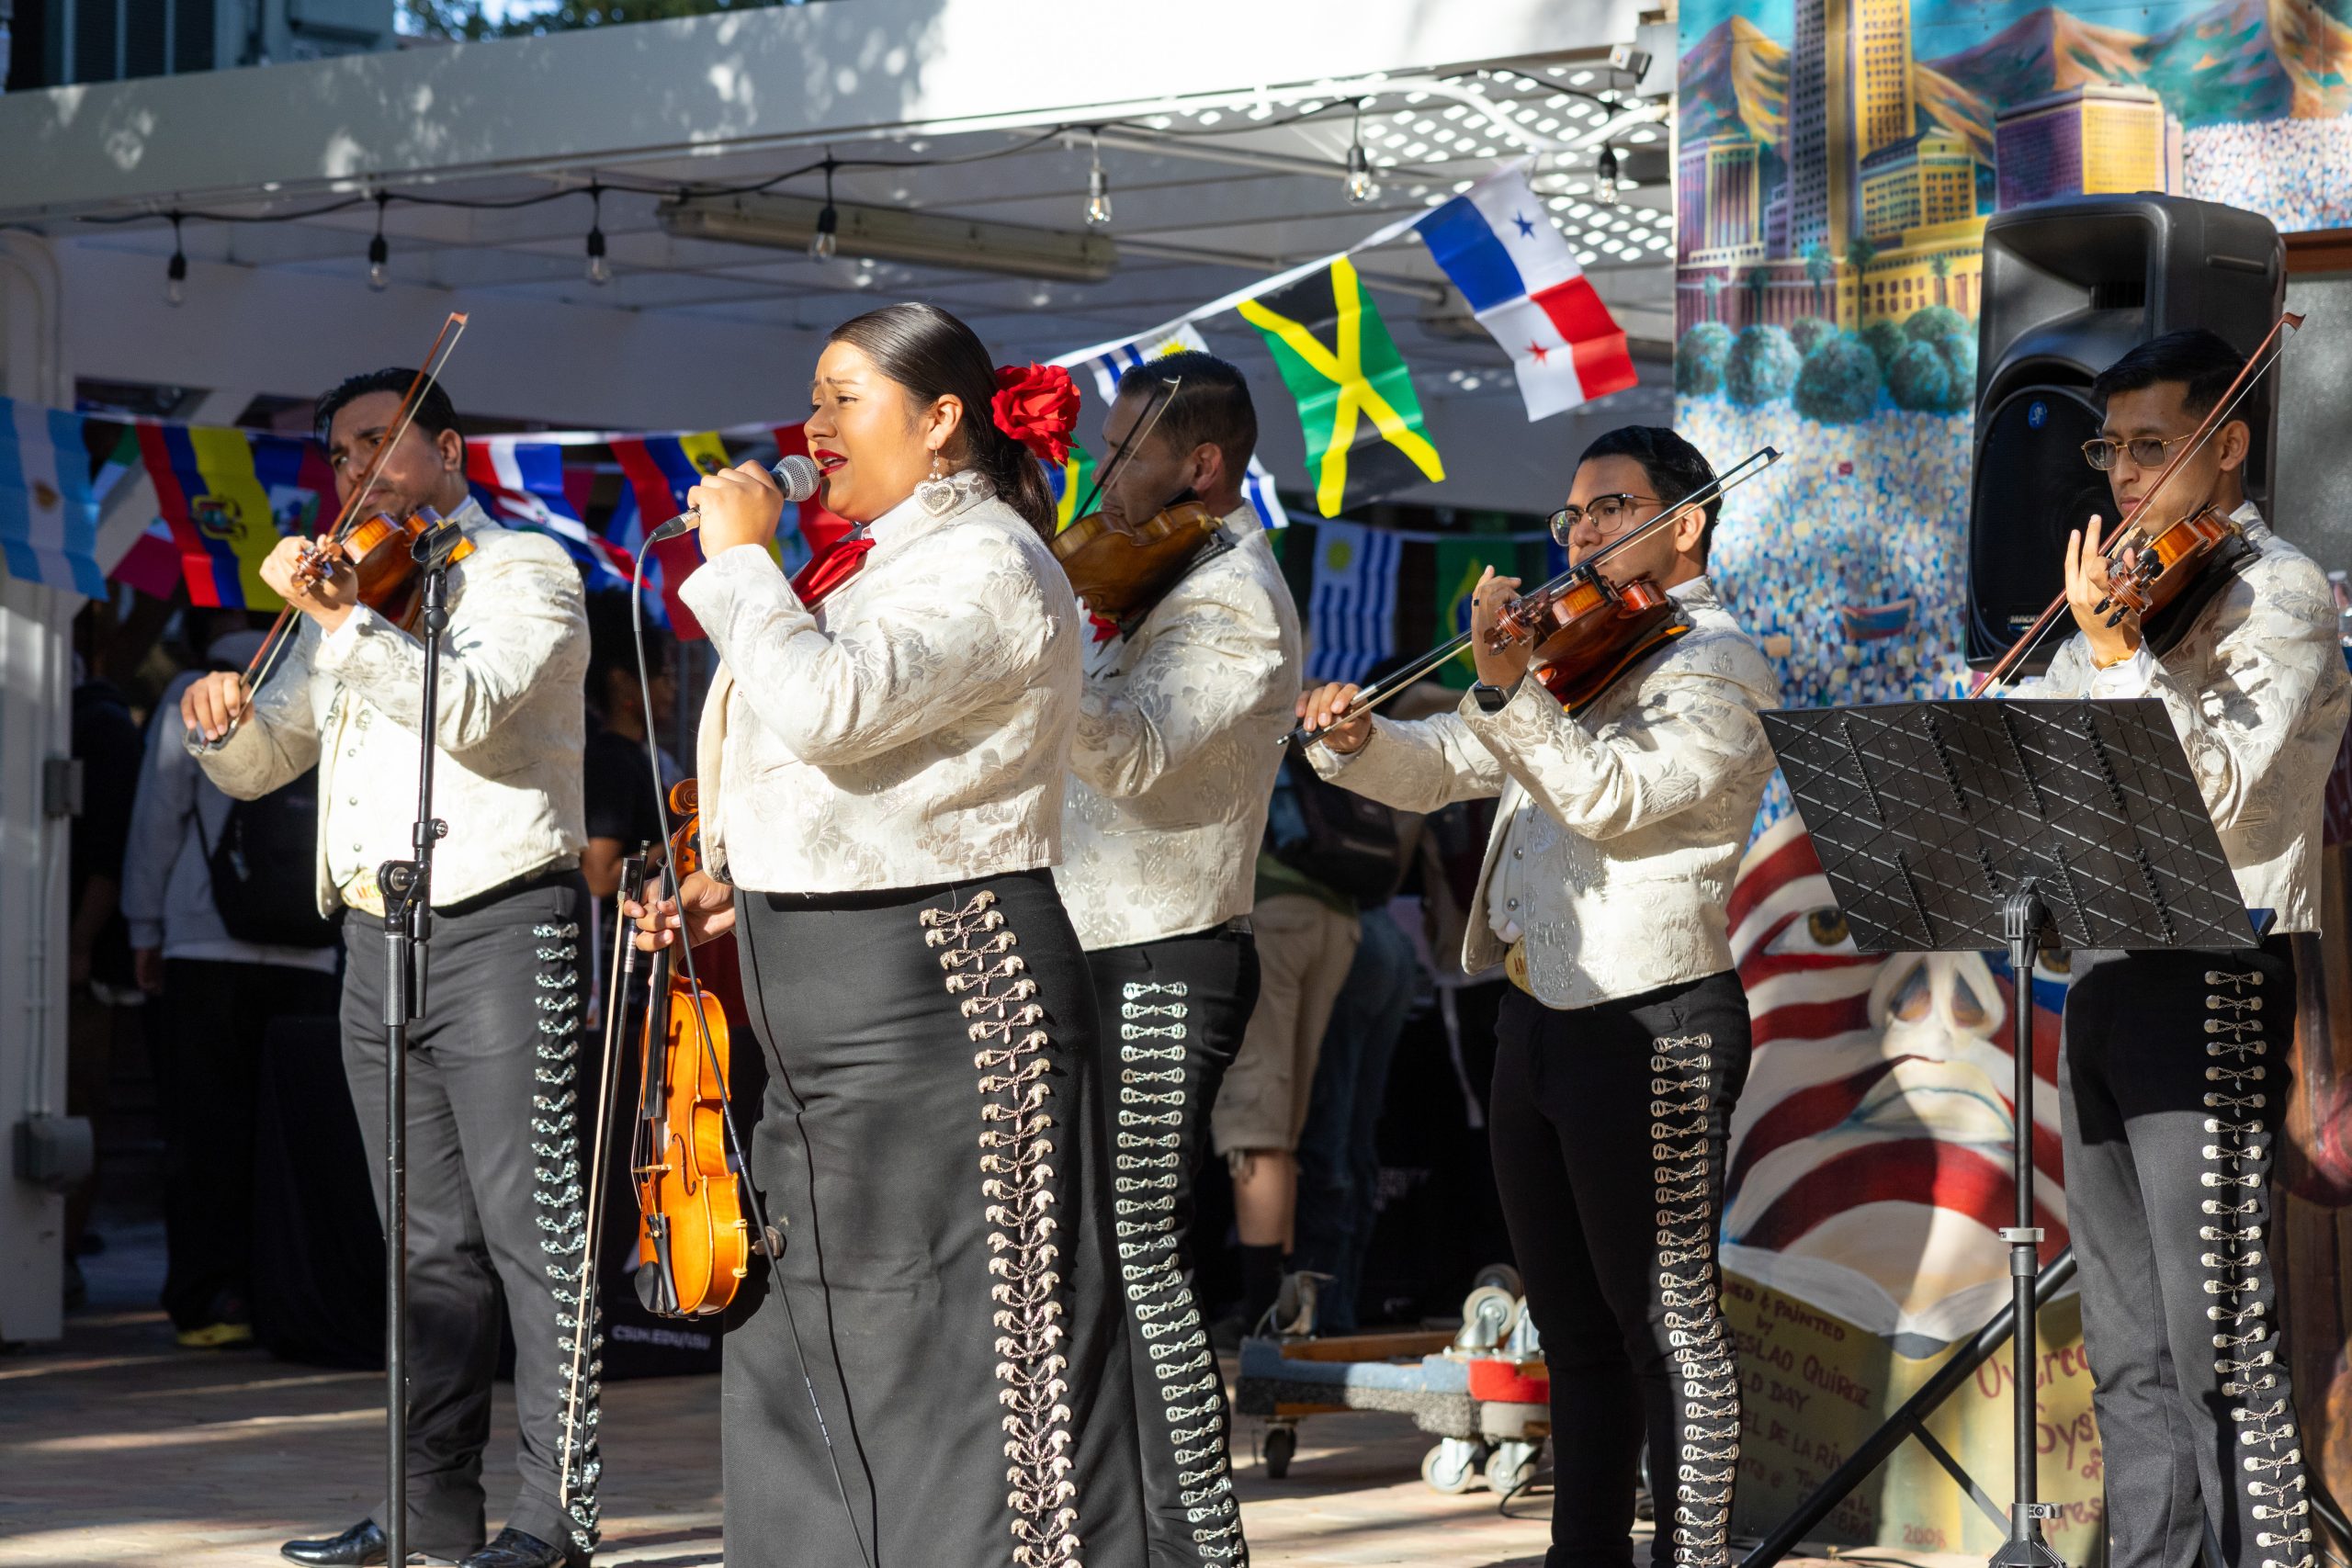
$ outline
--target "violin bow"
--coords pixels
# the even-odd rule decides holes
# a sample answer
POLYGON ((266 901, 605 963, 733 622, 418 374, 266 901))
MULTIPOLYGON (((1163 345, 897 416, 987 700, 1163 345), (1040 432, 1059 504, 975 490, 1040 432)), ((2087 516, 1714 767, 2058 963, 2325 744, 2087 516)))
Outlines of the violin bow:
MULTIPOLYGON (((410 427, 424 389, 435 383, 468 324, 468 313, 453 311, 447 317, 424 361, 405 391, 390 430, 369 460, 359 487, 339 511, 333 524, 320 532, 316 539, 333 542, 345 537, 374 489, 386 460, 410 427)), ((290 604, 283 606, 239 680, 248 698, 266 682, 284 649, 293 640, 287 628, 295 611, 290 604)), ((238 719, 232 716, 218 741, 196 741, 208 750, 224 744, 237 728, 238 719)))
POLYGON ((1072 520, 1089 514, 1121 466, 1151 434, 1181 391, 1183 377, 1179 376, 1171 379, 1163 378, 1158 385, 1167 389, 1166 396, 1148 407, 1140 427, 1132 431, 1116 445, 1110 458, 1096 475, 1091 487, 1082 502, 1071 512, 1072 520))
MULTIPOLYGON (((1781 458, 1780 451, 1768 446, 1758 449, 1743 461, 1661 510, 1657 515, 1521 597, 1532 598, 1557 592, 1593 571, 1608 557, 1653 533, 1692 506, 1707 504, 1760 473, 1781 458)), ((1312 744, 1331 729, 1375 709, 1469 647, 1474 634, 1465 632, 1435 648, 1408 667, 1360 690, 1346 712, 1329 725, 1311 731, 1302 725, 1284 734, 1283 743, 1312 744)))
MULTIPOLYGON (((2112 563, 2120 558, 2152 505, 2172 479, 2225 424, 2262 374, 2283 355, 2286 330, 2300 330, 2305 317, 2298 312, 2284 312, 2269 331, 2236 377, 2180 451, 2167 462, 2147 492, 2120 522, 2102 547, 2101 559, 2112 563)), ((2063 590, 1995 665, 1973 683, 1967 695, 1973 700, 2001 683, 2056 623, 2069 600, 2063 590)))

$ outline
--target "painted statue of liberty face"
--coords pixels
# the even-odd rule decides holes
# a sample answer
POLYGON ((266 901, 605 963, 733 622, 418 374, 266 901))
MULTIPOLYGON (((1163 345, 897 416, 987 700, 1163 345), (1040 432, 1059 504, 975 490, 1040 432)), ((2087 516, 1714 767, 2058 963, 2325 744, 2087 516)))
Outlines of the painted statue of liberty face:
MULTIPOLYGON (((1749 998, 1757 1052, 1733 1126, 1724 1233, 1725 1267, 1823 1307, 1871 1332, 1946 1340, 1972 1331, 2005 1300, 2008 1287, 2001 1227, 2013 1224, 2010 982, 2006 967, 1972 953, 1871 955, 1856 953, 1800 821, 1792 816, 1761 836, 1744 861, 1731 897, 1732 946, 1749 998)), ((2037 1211, 2052 1251, 2066 1240, 2055 1083, 2060 978, 2045 975, 2035 985, 2036 1101, 2033 1111, 2037 1211)))

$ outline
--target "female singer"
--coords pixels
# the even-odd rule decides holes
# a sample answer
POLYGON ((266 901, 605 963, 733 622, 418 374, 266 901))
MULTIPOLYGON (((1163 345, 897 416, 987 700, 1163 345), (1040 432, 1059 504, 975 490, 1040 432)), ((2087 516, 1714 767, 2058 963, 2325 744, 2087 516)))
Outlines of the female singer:
POLYGON ((862 315, 833 331, 816 367, 807 434, 827 508, 861 526, 791 583, 767 551, 783 503, 766 472, 750 463, 695 486, 706 562, 680 590, 725 660, 702 713, 698 756, 707 875, 696 874, 646 925, 641 945, 736 933, 752 1017, 774 1072, 750 1154, 751 1175, 783 1240, 783 1303, 771 1288, 729 1337, 722 1389, 726 1534, 730 1562, 842 1565, 1131 1563, 1146 1557, 1133 1397, 1114 1274, 1092 985, 1051 874, 1080 692, 1083 620, 1048 546, 1054 506, 1032 451, 1066 429, 1077 400, 1060 372, 996 371, 976 334, 946 311, 908 302, 862 315))

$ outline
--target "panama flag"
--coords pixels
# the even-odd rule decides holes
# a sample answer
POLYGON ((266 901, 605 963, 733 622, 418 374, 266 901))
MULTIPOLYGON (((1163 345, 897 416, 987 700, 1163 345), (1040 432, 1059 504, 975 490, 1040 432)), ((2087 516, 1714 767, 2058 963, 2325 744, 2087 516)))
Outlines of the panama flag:
POLYGON ((10 577, 71 591, 91 598, 105 596, 105 577, 96 562, 97 504, 90 486, 89 459, 79 415, 0 397, 0 555, 10 577))
POLYGON ((1478 183, 1430 212, 1415 225, 1436 261, 1469 303, 1478 321, 1511 357, 1530 420, 1540 419, 1636 384, 1626 340, 1519 166, 1478 183))

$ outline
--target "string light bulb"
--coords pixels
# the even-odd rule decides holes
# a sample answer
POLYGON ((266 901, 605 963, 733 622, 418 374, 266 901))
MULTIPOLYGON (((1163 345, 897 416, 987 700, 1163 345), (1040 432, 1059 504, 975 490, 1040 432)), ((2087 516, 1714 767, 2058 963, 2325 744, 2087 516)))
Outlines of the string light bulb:
POLYGON ((1380 193, 1380 186, 1372 171, 1366 152, 1363 144, 1361 129, 1362 103, 1360 98, 1355 105, 1354 132, 1346 157, 1343 188, 1348 202, 1354 205, 1365 204, 1376 198, 1380 193))
POLYGON ((1084 213, 1087 227, 1099 230, 1107 228, 1113 222, 1113 209, 1105 174, 1100 157, 1099 130, 1091 133, 1091 161, 1089 178, 1089 193, 1084 213))
POLYGON ((368 279, 370 290, 383 292, 389 285, 389 246, 383 231, 384 212, 389 197, 379 191, 376 197, 378 211, 376 231, 368 251, 368 279))
POLYGON ((1604 142, 1595 165, 1596 186, 1593 198, 1601 205, 1613 205, 1618 201, 1620 167, 1613 147, 1604 142))
POLYGON ((169 215, 174 230, 175 250, 168 263, 165 299, 167 305, 176 308, 185 302, 187 265, 181 242, 182 215, 174 211, 169 215))
POLYGON ((834 203, 833 182, 834 161, 828 157, 824 164, 825 203, 819 216, 808 247, 809 256, 814 260, 824 261, 832 258, 838 251, 837 235, 839 218, 834 203))
POLYGON ((585 243, 586 255, 585 276, 590 285, 601 287, 610 283, 613 275, 606 254, 605 237, 601 228, 601 187, 592 182, 592 225, 587 234, 585 243))

